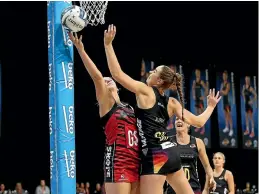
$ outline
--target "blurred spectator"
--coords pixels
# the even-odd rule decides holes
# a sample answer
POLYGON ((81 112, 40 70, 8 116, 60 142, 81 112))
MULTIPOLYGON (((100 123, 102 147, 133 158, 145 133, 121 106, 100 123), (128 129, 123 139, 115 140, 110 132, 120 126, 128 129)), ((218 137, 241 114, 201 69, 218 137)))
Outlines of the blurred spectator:
POLYGON ((77 189, 77 193, 80 194, 86 194, 85 186, 84 183, 81 183, 79 188, 77 189))
POLYGON ((76 194, 79 194, 80 190, 80 188, 79 183, 76 183, 76 194))
POLYGON ((106 194, 105 187, 105 183, 103 183, 102 188, 102 194, 106 194))
POLYGON ((2 183, 0 187, 0 194, 9 194, 11 192, 6 190, 5 189, 5 185, 2 183))
POLYGON ((243 191, 244 194, 253 194, 257 193, 257 189, 255 185, 252 186, 252 188, 251 190, 250 184, 248 181, 246 184, 246 187, 243 191))
POLYGON ((22 185, 19 181, 16 185, 16 187, 14 191, 13 190, 12 194, 29 194, 27 190, 24 190, 22 187, 22 185))
POLYGON ((46 180, 42 180, 41 179, 40 184, 41 185, 37 186, 35 193, 36 194, 50 194, 50 190, 48 186, 46 186, 45 181, 46 180))
POLYGON ((96 184, 96 188, 94 192, 96 194, 101 194, 102 193, 101 189, 101 185, 102 184, 98 183, 96 184))
POLYGON ((88 182, 86 182, 85 187, 86 194, 90 194, 90 183, 88 182))

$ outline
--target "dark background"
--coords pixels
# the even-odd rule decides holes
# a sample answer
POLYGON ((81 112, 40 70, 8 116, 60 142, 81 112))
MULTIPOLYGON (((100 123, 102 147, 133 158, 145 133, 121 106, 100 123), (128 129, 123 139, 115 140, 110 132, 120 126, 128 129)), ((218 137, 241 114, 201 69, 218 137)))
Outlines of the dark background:
MULTIPOLYGON (((216 70, 232 70, 235 74, 237 103, 239 101, 239 75, 258 75, 258 2, 109 2, 106 17, 106 25, 94 27, 86 27, 80 34, 84 35, 85 48, 105 76, 109 75, 103 47, 103 32, 107 25, 112 23, 117 26, 117 34, 114 44, 115 49, 123 70, 136 79, 140 79, 140 73, 141 59, 152 60, 158 65, 163 64, 182 64, 185 75, 186 102, 188 102, 189 78, 193 69, 197 67, 203 68, 208 67, 211 73, 210 87, 215 87, 216 70)), ((0 181, 13 188, 16 181, 22 181, 25 188, 32 192, 39 183, 40 178, 46 179, 49 185, 49 139, 48 116, 48 75, 46 2, 0 2, 0 8, 1 28, 0 33, 0 57, 3 75, 2 82, 3 103, 2 126, 2 135, 0 139, 0 181)), ((103 155, 104 137, 98 121, 98 115, 93 84, 83 66, 77 53, 75 51, 75 93, 76 127, 77 173, 77 181, 90 181, 93 185, 98 181, 102 181, 102 174, 101 170, 103 155)), ((226 168, 232 171, 238 187, 245 187, 245 182, 249 181, 256 185, 258 181, 258 160, 257 151, 246 150, 242 149, 241 134, 241 129, 239 129, 239 149, 219 149, 216 110, 212 116, 212 149, 206 150, 211 160, 213 152, 220 151, 224 152, 226 156, 226 168)), ((135 101, 134 95, 123 89, 120 93, 122 98, 134 105, 135 101)), ((202 183, 204 179, 203 169, 200 174, 202 183)), ((238 114, 238 125, 240 126, 240 114, 238 114)), ((238 105, 237 110, 241 110, 238 105)))

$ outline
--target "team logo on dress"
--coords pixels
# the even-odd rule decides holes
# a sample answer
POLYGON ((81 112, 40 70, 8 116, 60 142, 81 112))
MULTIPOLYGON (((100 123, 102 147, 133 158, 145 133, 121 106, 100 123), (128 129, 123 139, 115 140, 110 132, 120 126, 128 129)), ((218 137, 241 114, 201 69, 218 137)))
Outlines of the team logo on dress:
POLYGON ((122 119, 126 119, 127 118, 127 114, 122 110, 119 110, 119 115, 120 113, 119 118, 122 119))
POLYGON ((124 174, 121 174, 120 177, 119 181, 124 181, 128 180, 127 177, 126 179, 124 174))
POLYGON ((154 137, 159 139, 159 141, 165 141, 169 139, 169 138, 165 132, 156 132, 154 136, 156 136, 154 137))
POLYGON ((158 102, 158 106, 162 106, 160 107, 164 108, 164 105, 162 103, 158 102))
POLYGON ((191 148, 195 148, 197 146, 195 144, 191 144, 190 146, 191 148))
POLYGON ((148 150, 148 148, 144 148, 143 150, 142 148, 142 152, 146 157, 148 150))

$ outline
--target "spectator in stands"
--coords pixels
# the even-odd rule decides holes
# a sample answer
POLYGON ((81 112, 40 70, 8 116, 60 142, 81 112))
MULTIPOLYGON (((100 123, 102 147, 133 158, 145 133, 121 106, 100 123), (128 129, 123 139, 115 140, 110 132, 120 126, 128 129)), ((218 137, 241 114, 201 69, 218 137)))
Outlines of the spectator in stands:
POLYGON ((37 186, 35 193, 36 194, 50 194, 50 190, 48 186, 46 186, 45 181, 46 180, 42 180, 41 179, 40 184, 41 185, 37 186))
POLYGON ((76 194, 79 194, 80 190, 80 186, 79 183, 76 183, 76 194))
POLYGON ((102 189, 102 194, 106 194, 105 188, 105 184, 103 182, 102 189))
POLYGON ((101 190, 101 184, 99 183, 96 184, 96 190, 95 188, 94 194, 101 194, 102 193, 101 190))
POLYGON ((86 182, 85 187, 86 194, 90 194, 90 183, 88 182, 86 182))
POLYGON ((81 194, 86 194, 85 186, 84 183, 81 183, 79 189, 78 187, 78 192, 76 193, 81 194))
POLYGON ((5 190, 5 185, 2 183, 0 187, 0 194, 9 194, 9 191, 5 190))
POLYGON ((16 187, 14 191, 13 190, 12 194, 29 194, 27 190, 24 190, 22 187, 22 185, 19 181, 17 184, 16 182, 16 187))

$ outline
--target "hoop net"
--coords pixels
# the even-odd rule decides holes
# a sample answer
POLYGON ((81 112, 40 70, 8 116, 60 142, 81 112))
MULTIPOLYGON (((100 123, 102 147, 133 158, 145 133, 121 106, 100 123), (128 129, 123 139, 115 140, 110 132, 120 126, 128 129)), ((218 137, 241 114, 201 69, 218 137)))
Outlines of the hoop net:
POLYGON ((80 3, 81 8, 83 8, 86 12, 87 16, 86 21, 87 19, 87 25, 89 24, 93 26, 97 26, 100 22, 100 24, 104 24, 105 22, 105 13, 107 8, 108 2, 109 1, 79 1, 80 3))

